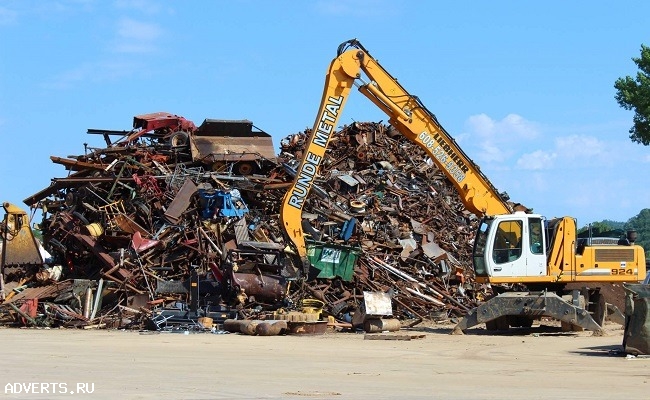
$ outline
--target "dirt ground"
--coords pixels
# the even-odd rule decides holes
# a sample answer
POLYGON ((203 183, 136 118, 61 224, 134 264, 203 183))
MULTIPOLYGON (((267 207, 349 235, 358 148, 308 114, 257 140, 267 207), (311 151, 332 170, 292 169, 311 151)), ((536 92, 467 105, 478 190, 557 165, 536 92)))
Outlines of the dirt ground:
POLYGON ((238 334, 137 332, 133 331, 92 331, 61 329, 0 329, 0 383, 4 397, 20 399, 80 398, 107 399, 470 399, 650 399, 650 359, 621 355, 623 330, 619 325, 607 324, 605 337, 591 336, 591 332, 563 333, 553 326, 536 326, 491 336, 483 328, 469 329, 465 335, 450 335, 453 325, 435 325, 392 333, 412 340, 365 340, 365 334, 349 333, 328 333, 318 336, 246 336, 238 334), (94 392, 80 395, 80 389, 94 392))

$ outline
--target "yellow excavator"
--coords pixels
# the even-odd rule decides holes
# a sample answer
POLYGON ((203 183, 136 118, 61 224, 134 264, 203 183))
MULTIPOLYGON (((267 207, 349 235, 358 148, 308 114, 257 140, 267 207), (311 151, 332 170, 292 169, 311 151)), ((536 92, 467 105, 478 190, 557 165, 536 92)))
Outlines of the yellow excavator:
POLYGON ((405 90, 357 40, 353 39, 341 44, 327 71, 321 104, 303 156, 292 184, 284 196, 280 214, 281 224, 305 267, 309 265, 302 212, 331 138, 336 129, 348 97, 353 86, 389 116, 388 122, 410 141, 421 147, 455 186, 466 208, 482 220, 474 239, 473 266, 477 281, 507 287, 524 287, 526 291, 507 291, 493 297, 471 311, 457 324, 455 332, 461 333, 470 327, 483 323, 491 330, 506 329, 510 326, 530 326, 534 320, 546 315, 562 321, 563 326, 602 332, 602 324, 607 312, 604 299, 597 288, 586 286, 604 282, 640 282, 647 276, 644 249, 633 243, 636 239, 633 231, 617 245, 595 245, 590 241, 578 243, 576 220, 571 217, 547 219, 541 215, 514 210, 510 203, 504 199, 479 168, 462 150, 419 99, 405 90), (568 283, 585 283, 583 289, 565 290, 568 283))

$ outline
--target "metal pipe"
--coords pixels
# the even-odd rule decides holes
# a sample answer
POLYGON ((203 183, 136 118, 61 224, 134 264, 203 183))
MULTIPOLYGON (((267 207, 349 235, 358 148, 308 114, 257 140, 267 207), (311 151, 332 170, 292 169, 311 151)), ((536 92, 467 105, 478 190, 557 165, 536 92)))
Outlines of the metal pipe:
POLYGON ((15 305, 12 303, 8 303, 11 308, 20 315, 31 324, 36 327, 38 324, 35 319, 31 317, 21 310, 15 305))
POLYGON ((84 300, 83 315, 85 318, 89 318, 91 310, 92 300, 92 289, 93 288, 89 287, 86 290, 86 292, 84 300))
POLYGON ((430 296, 424 294, 418 291, 408 287, 405 287, 406 290, 411 293, 422 298, 431 302, 439 306, 445 306, 445 303, 434 298, 430 296))
POLYGON ((104 281, 103 278, 100 278, 96 292, 93 308, 90 317, 91 320, 94 319, 96 314, 98 310, 99 302, 102 296, 103 284, 104 281))
POLYGON ((199 231, 207 241, 211 244, 213 248, 219 255, 223 255, 223 253, 221 249, 214 243, 204 230, 200 227, 198 229, 199 231))
POLYGON ((364 321, 363 328, 366 333, 375 333, 387 331, 392 332, 401 330, 401 324, 399 320, 394 318, 386 319, 378 319, 375 318, 364 321))

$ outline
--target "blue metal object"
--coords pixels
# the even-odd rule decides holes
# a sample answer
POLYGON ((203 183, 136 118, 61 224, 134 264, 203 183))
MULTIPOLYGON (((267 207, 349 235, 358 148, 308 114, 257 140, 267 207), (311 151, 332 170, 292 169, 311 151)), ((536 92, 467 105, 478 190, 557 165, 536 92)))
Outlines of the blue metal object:
POLYGON ((349 240, 353 233, 357 220, 356 218, 352 218, 349 220, 344 222, 340 234, 339 233, 340 238, 346 241, 349 240))
POLYGON ((241 198, 237 198, 237 204, 233 201, 233 197, 230 192, 220 191, 216 191, 213 193, 209 193, 203 189, 199 189, 198 193, 206 202, 205 208, 202 211, 202 217, 206 219, 217 217, 242 217, 244 214, 250 212, 247 206, 241 198))

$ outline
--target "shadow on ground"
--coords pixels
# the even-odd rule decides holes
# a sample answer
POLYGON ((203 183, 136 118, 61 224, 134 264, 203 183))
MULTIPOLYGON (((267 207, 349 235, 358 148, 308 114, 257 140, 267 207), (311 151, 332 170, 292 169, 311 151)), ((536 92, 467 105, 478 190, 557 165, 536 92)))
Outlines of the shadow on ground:
MULTIPOLYGON (((566 337, 577 336, 579 332, 563 332, 560 327, 544 325, 538 325, 527 328, 511 328, 507 330, 499 331, 490 331, 480 327, 467 329, 463 335, 490 336, 561 336, 566 337)), ((443 326, 417 326, 403 330, 415 332, 419 332, 437 334, 452 334, 454 331, 454 325, 445 325, 443 326)))
POLYGON ((571 353, 580 355, 598 357, 623 357, 623 358, 627 356, 622 345, 615 345, 599 346, 587 347, 576 350, 571 352, 571 353))

